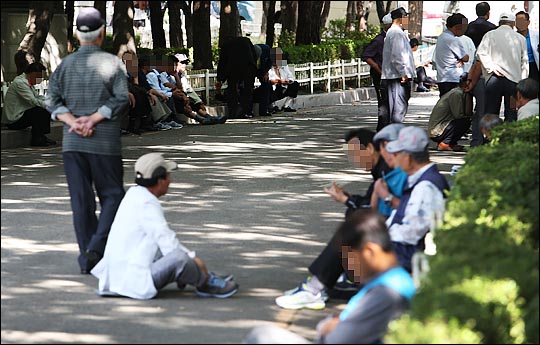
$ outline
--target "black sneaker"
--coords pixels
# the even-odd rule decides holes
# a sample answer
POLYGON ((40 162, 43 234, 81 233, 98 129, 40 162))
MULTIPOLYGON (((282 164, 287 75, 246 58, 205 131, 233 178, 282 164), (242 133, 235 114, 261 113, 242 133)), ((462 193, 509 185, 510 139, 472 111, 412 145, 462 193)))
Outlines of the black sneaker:
POLYGON ((235 294, 238 290, 238 284, 231 280, 227 281, 220 277, 212 273, 211 272, 208 280, 205 284, 201 286, 196 288, 196 293, 198 296, 205 297, 228 298, 235 294))
MULTIPOLYGON (((95 251, 91 250, 86 250, 85 254, 87 261, 86 271, 89 272, 94 268, 101 259, 102 255, 95 251)), ((81 273, 83 274, 82 271, 81 269, 81 273)))
POLYGON ((285 112, 296 112, 296 109, 294 109, 290 107, 286 107, 282 110, 285 112))

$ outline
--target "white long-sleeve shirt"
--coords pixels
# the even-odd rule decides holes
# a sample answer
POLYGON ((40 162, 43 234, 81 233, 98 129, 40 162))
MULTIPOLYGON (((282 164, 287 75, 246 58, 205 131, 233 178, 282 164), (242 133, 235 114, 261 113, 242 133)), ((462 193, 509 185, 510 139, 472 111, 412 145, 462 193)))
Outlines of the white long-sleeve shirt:
POLYGON ((482 63, 483 74, 486 82, 494 70, 499 70, 507 79, 516 83, 528 77, 529 71, 528 56, 526 39, 521 35, 513 30, 509 25, 502 25, 498 28, 490 31, 486 33, 477 49, 477 57, 482 63))
MULTIPOLYGON (((416 185, 412 191, 406 207, 404 216, 401 224, 395 224, 391 225, 397 210, 394 210, 386 222, 389 229, 389 233, 392 241, 416 245, 421 238, 429 231, 434 229, 444 214, 445 208, 444 198, 442 193, 431 181, 422 181, 416 185)), ((408 186, 414 185, 426 170, 427 170, 435 163, 430 163, 408 177, 408 186)))
POLYGON ((416 75, 416 69, 413 55, 408 38, 399 25, 393 24, 387 32, 383 48, 383 61, 381 79, 398 79, 405 75, 409 78, 414 78, 416 75))
POLYGON ((99 279, 99 292, 103 294, 113 293, 137 299, 151 299, 157 294, 152 278, 151 269, 152 264, 160 251, 163 256, 174 250, 179 249, 185 251, 191 258, 195 258, 195 252, 190 251, 179 242, 174 231, 169 228, 160 203, 156 196, 149 192, 147 188, 140 186, 135 186, 130 188, 124 197, 118 209, 109 234, 103 258, 94 268, 91 273, 99 279))

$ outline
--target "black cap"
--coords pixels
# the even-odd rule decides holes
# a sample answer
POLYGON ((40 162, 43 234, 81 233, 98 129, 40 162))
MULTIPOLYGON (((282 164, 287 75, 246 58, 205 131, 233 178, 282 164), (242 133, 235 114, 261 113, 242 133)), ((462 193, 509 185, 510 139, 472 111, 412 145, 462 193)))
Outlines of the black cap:
POLYGON ((404 8, 402 7, 396 9, 391 12, 391 18, 393 19, 402 18, 408 16, 408 14, 404 8))
POLYGON ((96 30, 100 28, 105 25, 105 21, 102 17, 100 12, 97 9, 88 7, 90 8, 82 8, 79 12, 76 22, 77 30, 81 32, 91 32, 96 30))

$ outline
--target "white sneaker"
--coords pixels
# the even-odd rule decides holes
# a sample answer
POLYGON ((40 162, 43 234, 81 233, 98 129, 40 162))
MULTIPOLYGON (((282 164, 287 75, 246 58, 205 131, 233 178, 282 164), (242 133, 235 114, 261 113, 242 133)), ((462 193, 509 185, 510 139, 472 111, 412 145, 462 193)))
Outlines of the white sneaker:
POLYGON ((305 308, 309 309, 320 310, 325 308, 325 302, 321 293, 314 294, 306 289, 306 285, 303 284, 297 288, 292 290, 286 291, 286 293, 291 293, 276 298, 275 303, 280 307, 286 309, 300 309, 305 308))

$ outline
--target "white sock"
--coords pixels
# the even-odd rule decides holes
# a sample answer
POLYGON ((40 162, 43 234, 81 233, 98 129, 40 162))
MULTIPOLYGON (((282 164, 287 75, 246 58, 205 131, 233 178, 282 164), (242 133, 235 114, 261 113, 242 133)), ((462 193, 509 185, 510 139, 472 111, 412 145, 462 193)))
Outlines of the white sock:
POLYGON ((311 276, 306 282, 306 286, 309 291, 315 294, 320 293, 323 289, 324 291, 325 285, 315 276, 311 276))

